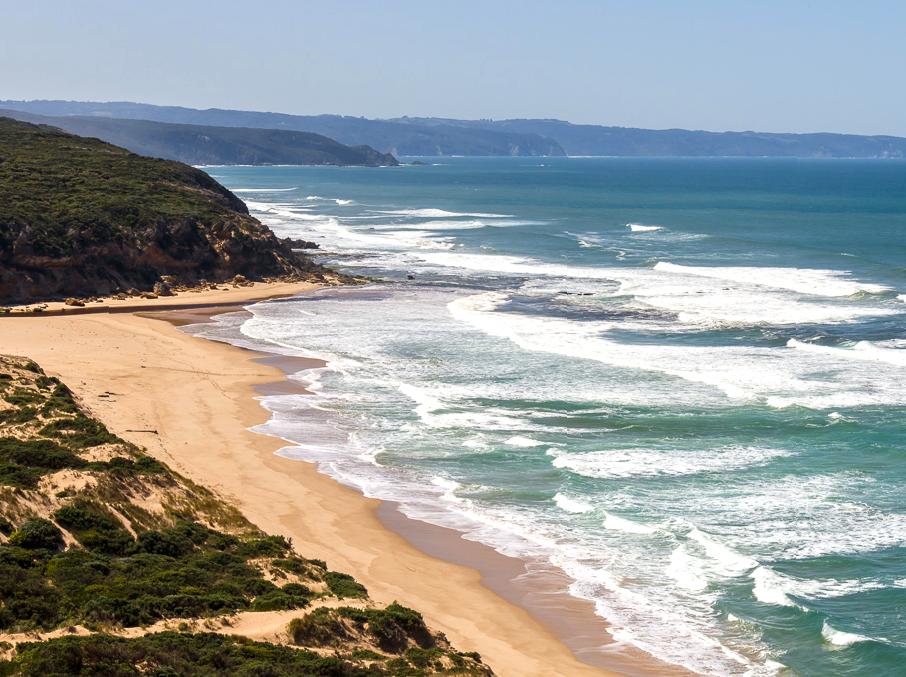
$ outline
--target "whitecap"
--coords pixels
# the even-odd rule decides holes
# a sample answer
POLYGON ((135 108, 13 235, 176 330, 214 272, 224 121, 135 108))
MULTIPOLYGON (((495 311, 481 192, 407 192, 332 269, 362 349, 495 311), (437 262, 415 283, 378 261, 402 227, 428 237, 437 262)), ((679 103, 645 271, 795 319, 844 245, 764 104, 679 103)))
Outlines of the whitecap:
POLYGON ((547 455, 552 457, 552 465, 586 477, 607 479, 612 478, 649 477, 696 474, 710 472, 722 472, 766 463, 789 452, 777 449, 742 446, 730 446, 715 449, 701 450, 632 448, 626 449, 614 449, 577 453, 571 453, 556 449, 548 450, 547 455))
POLYGON ((663 229, 663 226, 653 225, 649 225, 634 223, 628 223, 627 226, 631 232, 653 232, 658 231, 663 229))
POLYGON ((594 509, 592 505, 584 501, 570 497, 562 493, 558 493, 554 495, 553 500, 558 507, 567 512, 578 514, 590 512, 594 509))
POLYGON ((823 638, 829 643, 835 646, 844 647, 852 645, 861 642, 872 641, 872 638, 859 634, 841 631, 834 628, 825 620, 823 623, 821 633, 823 638))
POLYGON ((672 551, 666 571, 681 587, 689 591, 698 592, 705 590, 709 584, 703 569, 701 561, 690 554, 684 545, 680 544, 672 551))
POLYGON ((848 271, 812 269, 766 267, 708 267, 681 265, 662 261, 657 263, 653 269, 658 270, 719 279, 741 283, 789 290, 803 294, 833 297, 850 296, 859 292, 878 293, 889 291, 890 288, 883 285, 866 283, 851 279, 848 271))
POLYGON ((653 534, 658 530, 654 527, 626 519, 609 512, 605 512, 605 518, 602 525, 607 529, 636 534, 653 534))
POLYGON ((526 448, 531 448, 545 445, 548 443, 519 435, 508 438, 505 442, 507 445, 526 448))
POLYGON ((470 217, 483 218, 512 218, 513 215, 506 214, 471 212, 456 212, 433 208, 423 208, 421 209, 405 209, 383 210, 374 210, 374 213, 392 215, 422 218, 470 217))
POLYGON ((906 367, 906 349, 880 347, 868 341, 859 341, 850 348, 833 347, 803 342, 795 339, 790 339, 787 343, 787 347, 810 351, 814 353, 825 355, 840 359, 848 359, 879 362, 901 367, 906 367))
POLYGON ((731 576, 737 576, 747 572, 758 566, 758 562, 750 557, 738 553, 712 537, 701 532, 696 526, 687 534, 688 538, 698 543, 707 555, 717 561, 725 574, 731 576))
POLYGON ((288 192, 297 190, 297 187, 291 187, 287 188, 230 188, 231 192, 238 193, 236 192, 247 193, 273 193, 288 192))
POLYGON ((456 502, 462 501, 462 499, 456 496, 455 492, 462 487, 461 483, 440 476, 436 476, 431 479, 431 483, 443 490, 443 493, 440 498, 447 501, 456 502))

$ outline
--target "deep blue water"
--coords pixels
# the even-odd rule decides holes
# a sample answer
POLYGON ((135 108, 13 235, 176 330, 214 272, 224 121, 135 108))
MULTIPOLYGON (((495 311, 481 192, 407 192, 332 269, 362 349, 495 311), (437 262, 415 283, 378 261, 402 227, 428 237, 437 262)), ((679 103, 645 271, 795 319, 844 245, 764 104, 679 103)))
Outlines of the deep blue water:
POLYGON ((748 159, 423 159, 428 165, 393 168, 211 167, 208 171, 231 188, 277 233, 321 242, 321 261, 382 280, 364 287, 325 290, 300 300, 255 305, 252 319, 229 315, 207 334, 278 352, 324 356, 329 368, 297 376, 315 387, 317 395, 268 397, 274 418, 265 428, 302 443, 285 454, 320 461, 323 470, 371 495, 400 501, 411 516, 454 527, 509 554, 561 567, 575 579, 571 593, 594 600, 619 641, 706 674, 898 675, 906 658, 906 237, 906 162, 748 159))

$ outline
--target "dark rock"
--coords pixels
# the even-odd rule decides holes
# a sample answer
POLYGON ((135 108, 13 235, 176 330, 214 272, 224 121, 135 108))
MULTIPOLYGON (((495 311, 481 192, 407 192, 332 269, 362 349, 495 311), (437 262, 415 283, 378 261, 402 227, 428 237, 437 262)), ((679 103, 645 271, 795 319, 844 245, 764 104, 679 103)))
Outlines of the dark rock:
POLYGON ((169 284, 161 280, 155 283, 153 287, 153 293, 158 296, 172 296, 173 294, 172 290, 169 284))
POLYGON ((281 239, 284 244, 292 249, 319 249, 320 247, 318 243, 301 239, 286 237, 281 239))

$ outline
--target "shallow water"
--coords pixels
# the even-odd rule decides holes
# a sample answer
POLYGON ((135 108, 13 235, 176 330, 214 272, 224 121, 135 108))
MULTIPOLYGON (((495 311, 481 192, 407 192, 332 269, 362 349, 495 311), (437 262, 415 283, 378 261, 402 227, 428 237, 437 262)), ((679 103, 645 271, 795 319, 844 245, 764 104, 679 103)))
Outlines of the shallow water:
POLYGON ((200 329, 205 335, 280 353, 323 357, 329 367, 296 375, 316 393, 267 396, 265 403, 274 414, 265 430, 306 443, 283 453, 320 462, 323 470, 373 496, 399 501, 409 516, 457 528, 507 554, 554 563, 575 579, 571 593, 593 600, 617 639, 704 674, 895 675, 906 657, 906 422, 906 162, 881 161, 499 158, 447 159, 427 166, 391 168, 208 167, 278 233, 320 242, 323 262, 386 280, 366 287, 322 290, 297 300, 262 303, 200 329))

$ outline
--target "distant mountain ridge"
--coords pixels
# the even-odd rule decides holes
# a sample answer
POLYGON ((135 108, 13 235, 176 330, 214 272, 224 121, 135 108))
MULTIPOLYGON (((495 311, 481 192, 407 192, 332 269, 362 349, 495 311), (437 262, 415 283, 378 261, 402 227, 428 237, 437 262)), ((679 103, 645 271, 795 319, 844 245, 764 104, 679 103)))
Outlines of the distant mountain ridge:
POLYGON ((147 120, 171 123, 228 127, 262 128, 309 132, 323 135, 347 145, 368 145, 382 152, 397 155, 469 155, 473 156, 494 155, 548 156, 565 154, 559 144, 536 134, 471 128, 460 125, 433 124, 420 126, 401 122, 332 115, 304 116, 265 112, 212 109, 203 110, 127 102, 0 101, 0 107, 35 114, 53 116, 83 116, 147 120))
POLYGON ((399 163, 392 155, 379 152, 366 145, 350 147, 319 134, 272 129, 207 126, 165 123, 143 120, 85 116, 45 116, 21 111, 0 109, 0 115, 32 123, 53 126, 81 136, 95 137, 141 155, 179 161, 194 165, 217 164, 279 164, 361 166, 395 166, 399 163))
POLYGON ((219 109, 202 110, 128 102, 0 101, 0 107, 44 115, 139 119, 170 123, 305 131, 325 135, 345 144, 368 145, 382 152, 400 155, 492 155, 555 156, 559 155, 729 157, 795 157, 906 158, 906 138, 885 135, 875 136, 829 133, 718 132, 677 129, 657 130, 571 123, 553 119, 470 120, 406 117, 384 120, 332 115, 305 116, 276 113, 219 109))
POLYGON ((419 125, 443 125, 456 124, 472 128, 517 131, 523 133, 535 133, 555 139, 569 155, 614 156, 648 156, 805 157, 874 158, 906 158, 906 138, 891 136, 873 136, 831 133, 774 133, 749 131, 735 132, 718 132, 678 129, 657 130, 569 123, 554 119, 475 120, 468 121, 439 118, 398 118, 402 122, 419 125))

